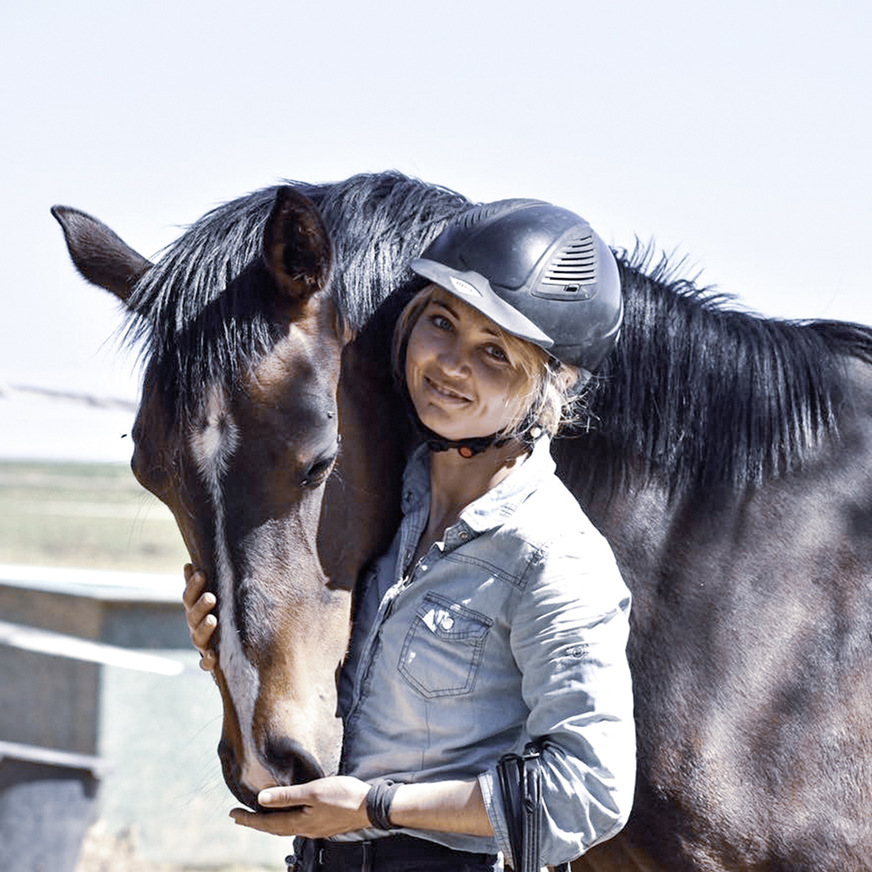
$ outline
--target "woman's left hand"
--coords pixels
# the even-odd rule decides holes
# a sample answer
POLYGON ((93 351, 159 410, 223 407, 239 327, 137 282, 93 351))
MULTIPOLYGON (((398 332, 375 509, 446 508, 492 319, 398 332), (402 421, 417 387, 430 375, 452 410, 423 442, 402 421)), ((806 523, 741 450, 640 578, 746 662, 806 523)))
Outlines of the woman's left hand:
POLYGON ((332 776, 299 785, 271 787, 259 793, 258 804, 271 811, 256 813, 238 807, 230 813, 237 824, 275 835, 322 838, 371 827, 366 810, 366 797, 371 785, 356 778, 348 776, 332 776), (272 811, 272 809, 288 809, 285 811, 272 811))

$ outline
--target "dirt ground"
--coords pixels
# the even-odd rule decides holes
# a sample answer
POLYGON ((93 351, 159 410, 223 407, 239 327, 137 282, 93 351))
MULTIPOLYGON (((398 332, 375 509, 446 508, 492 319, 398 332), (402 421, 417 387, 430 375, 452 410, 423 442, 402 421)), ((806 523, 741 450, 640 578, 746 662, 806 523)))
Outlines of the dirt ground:
POLYGON ((283 872, 283 866, 247 866, 233 865, 217 867, 213 866, 208 867, 159 863, 143 859, 138 852, 135 832, 129 832, 117 837, 102 830, 99 824, 91 829, 85 840, 75 872, 283 872))

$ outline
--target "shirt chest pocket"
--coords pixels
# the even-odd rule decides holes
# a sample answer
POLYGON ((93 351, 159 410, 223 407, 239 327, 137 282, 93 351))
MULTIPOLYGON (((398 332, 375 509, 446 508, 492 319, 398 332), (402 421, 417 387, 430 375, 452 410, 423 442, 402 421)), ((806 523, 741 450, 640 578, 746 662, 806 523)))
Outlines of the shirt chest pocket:
POLYGON ((463 695, 472 691, 484 652, 487 635, 493 622, 489 617, 431 592, 425 596, 406 635, 398 666, 400 674, 421 695, 428 698, 463 695))

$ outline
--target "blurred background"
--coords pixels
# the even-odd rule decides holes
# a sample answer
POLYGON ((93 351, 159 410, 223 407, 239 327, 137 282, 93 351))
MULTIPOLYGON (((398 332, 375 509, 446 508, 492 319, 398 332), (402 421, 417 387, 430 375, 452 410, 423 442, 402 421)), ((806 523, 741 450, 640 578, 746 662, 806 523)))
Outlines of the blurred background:
POLYGON ((550 200, 584 215, 613 247, 652 244, 699 281, 736 297, 736 304, 771 317, 872 321, 865 260, 872 221, 872 52, 872 6, 859 0, 737 0, 733 3, 545 0, 533 4, 504 0, 342 2, 155 0, 143 5, 106 0, 34 0, 0 8, 0 86, 4 119, 0 148, 0 254, 4 268, 0 330, 0 608, 0 791, 4 783, 3 744, 63 751, 76 759, 28 761, 77 772, 94 789, 93 805, 81 813, 91 827, 78 872, 119 868, 138 870, 279 868, 287 846, 266 836, 241 839, 225 816, 232 802, 220 779, 214 751, 220 719, 217 694, 197 669, 178 608, 184 552, 168 513, 136 485, 126 467, 139 377, 136 354, 114 338, 123 321, 112 297, 77 278, 49 207, 59 202, 98 216, 142 254, 153 259, 185 226, 218 203, 284 179, 327 182, 365 171, 397 169, 480 200, 525 196, 550 200), (61 636, 21 641, 21 627, 61 636), (107 646, 89 653, 74 647, 77 639, 107 646))

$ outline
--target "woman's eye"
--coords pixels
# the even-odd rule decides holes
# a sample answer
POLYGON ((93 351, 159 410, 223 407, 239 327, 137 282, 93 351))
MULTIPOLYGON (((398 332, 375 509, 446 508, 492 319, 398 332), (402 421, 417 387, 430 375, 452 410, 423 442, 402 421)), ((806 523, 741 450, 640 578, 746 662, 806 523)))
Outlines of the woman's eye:
POLYGON ((438 314, 431 316, 431 322, 438 330, 449 330, 453 327, 451 323, 445 316, 438 314))
POLYGON ((501 362, 508 362, 508 357, 504 349, 497 345, 490 345, 486 347, 486 353, 492 358, 501 362))

